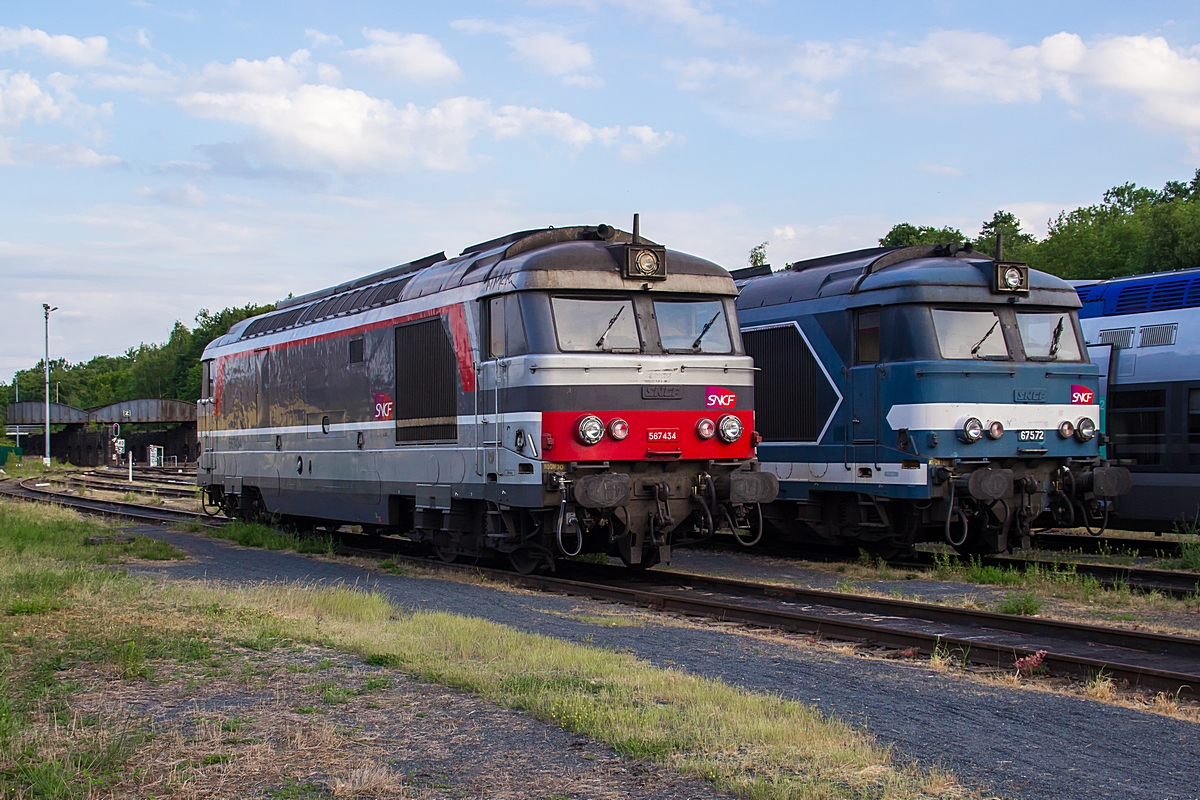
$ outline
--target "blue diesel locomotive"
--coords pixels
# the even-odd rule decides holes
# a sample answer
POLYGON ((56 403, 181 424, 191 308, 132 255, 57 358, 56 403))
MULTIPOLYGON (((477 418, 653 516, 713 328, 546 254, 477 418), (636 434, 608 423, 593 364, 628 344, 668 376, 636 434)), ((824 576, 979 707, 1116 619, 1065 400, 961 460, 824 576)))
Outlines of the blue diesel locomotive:
POLYGON ((868 249, 799 262, 778 273, 760 268, 734 272, 742 290, 736 306, 747 354, 756 359, 756 422, 763 470, 779 477, 780 499, 764 509, 770 531, 785 541, 865 546, 882 553, 905 551, 917 542, 945 540, 961 552, 1001 552, 1028 541, 1034 525, 1088 525, 1098 530, 1109 512, 1109 499, 1129 491, 1129 471, 1101 461, 1098 434, 1099 368, 1089 361, 1076 310, 1081 305, 1073 287, 1058 278, 953 245, 868 249))
POLYGON ((1077 288, 1082 304, 1080 317, 1090 356, 1101 367, 1101 397, 1107 417, 1107 457, 1132 471, 1132 490, 1115 504, 1122 528, 1169 532, 1179 525, 1195 524, 1200 513, 1200 268, 1109 280, 1077 288))

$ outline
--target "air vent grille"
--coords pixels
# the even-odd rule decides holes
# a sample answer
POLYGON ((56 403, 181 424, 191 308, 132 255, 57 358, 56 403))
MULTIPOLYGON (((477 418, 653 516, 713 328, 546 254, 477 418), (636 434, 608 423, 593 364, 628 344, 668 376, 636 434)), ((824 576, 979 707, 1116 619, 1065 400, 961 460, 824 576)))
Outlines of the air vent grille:
POLYGON ((1177 331, 1177 322, 1163 325, 1143 326, 1140 333, 1139 347, 1169 346, 1175 344, 1177 331))
POLYGON ((1102 345, 1106 343, 1112 344, 1115 349, 1127 349, 1132 347, 1134 338, 1135 328, 1129 328, 1102 330, 1099 334, 1099 341, 1102 345))

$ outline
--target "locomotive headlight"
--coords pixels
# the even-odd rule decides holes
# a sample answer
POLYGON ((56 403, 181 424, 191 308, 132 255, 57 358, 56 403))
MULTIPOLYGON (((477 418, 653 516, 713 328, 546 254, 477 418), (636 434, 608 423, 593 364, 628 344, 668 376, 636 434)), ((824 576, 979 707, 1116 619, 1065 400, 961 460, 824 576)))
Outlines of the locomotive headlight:
POLYGON ((712 420, 706 418, 702 418, 697 422, 696 429, 696 434, 700 439, 705 440, 711 439, 716 432, 716 428, 712 420))
POLYGON ((658 270, 658 254, 652 250, 641 250, 636 256, 634 260, 634 270, 638 275, 645 276, 654 275, 658 270))
POLYGON ((1058 427, 1058 432, 1061 438, 1066 439, 1071 438, 1076 432, 1074 424, 1072 422, 1064 420, 1058 427))
POLYGON ((731 415, 725 415, 720 418, 717 426, 719 435, 722 441, 729 443, 733 443, 737 441, 741 438, 743 431, 743 427, 742 423, 738 417, 731 415))
POLYGON ((1004 431, 1004 425, 999 421, 993 421, 988 427, 988 434, 991 439, 996 440, 1000 439, 1003 435, 1004 431))
POLYGON ((1015 267, 1008 267, 1003 274, 1003 280, 1006 287, 1011 290, 1016 290, 1020 288, 1022 284, 1022 271, 1015 267))
POLYGON ((617 441, 621 441, 628 437, 629 431, 629 424, 623 419, 618 418, 610 421, 608 428, 608 432, 611 438, 617 441))
POLYGON ((972 417, 965 420, 962 430, 962 437, 965 442, 970 443, 978 442, 983 437, 984 427, 981 421, 977 418, 972 417))
POLYGON ((1082 442, 1087 442, 1093 439, 1096 434, 1096 425, 1094 421, 1086 416, 1080 419, 1075 427, 1075 435, 1078 440, 1082 442))
POLYGON ((593 415, 589 415, 581 418, 577 424, 576 430, 577 438, 582 444, 590 446, 598 443, 603 438, 605 431, 605 426, 601 419, 593 415))

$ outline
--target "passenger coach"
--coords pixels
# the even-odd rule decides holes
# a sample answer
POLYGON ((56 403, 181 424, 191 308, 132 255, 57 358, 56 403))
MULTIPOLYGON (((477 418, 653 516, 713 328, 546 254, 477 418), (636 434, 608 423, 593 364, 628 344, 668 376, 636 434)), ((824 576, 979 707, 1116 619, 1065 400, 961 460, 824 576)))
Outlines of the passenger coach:
POLYGON ((1122 525, 1132 529, 1167 531, 1195 525, 1200 514, 1200 268, 1116 279, 1079 287, 1081 323, 1091 357, 1101 367, 1101 397, 1106 403, 1107 456, 1132 472, 1132 490, 1116 503, 1122 525))
POLYGON ((398 534, 431 544, 442 558, 507 556, 516 568, 527 571, 582 552, 610 552, 639 567, 669 559, 671 546, 726 530, 749 542, 762 532, 758 504, 775 499, 776 477, 759 471, 753 456, 753 369, 736 326, 733 281, 718 265, 641 239, 636 220, 632 235, 606 225, 520 232, 468 248, 453 259, 439 254, 280 304, 275 312, 239 323, 204 351, 200 431, 203 452, 198 475, 207 500, 231 516, 278 519, 303 527, 360 524, 368 534, 398 534))
POLYGON ((1128 471, 1101 461, 1097 440, 1099 369, 1088 360, 1077 316, 1079 301, 1071 285, 1054 277, 953 245, 863 250, 801 262, 771 275, 740 271, 743 285, 737 305, 744 341, 757 366, 756 401, 763 467, 780 477, 781 498, 767 510, 770 524, 786 538, 840 544, 863 544, 881 551, 903 550, 920 541, 944 540, 964 552, 998 552, 1028 537, 1033 525, 1089 525, 1100 530, 1110 510, 1107 499, 1128 490, 1128 471))

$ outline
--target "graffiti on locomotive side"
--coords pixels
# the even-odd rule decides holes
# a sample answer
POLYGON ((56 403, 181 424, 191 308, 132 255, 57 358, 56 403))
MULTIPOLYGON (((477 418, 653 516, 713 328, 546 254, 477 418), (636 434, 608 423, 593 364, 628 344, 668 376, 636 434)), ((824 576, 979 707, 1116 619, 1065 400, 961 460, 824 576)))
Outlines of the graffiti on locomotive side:
POLYGON ((1094 404, 1095 398, 1095 392, 1086 386, 1078 385, 1071 385, 1071 404, 1080 404, 1089 405, 1094 404))
POLYGON ((737 398, 737 394, 731 390, 721 387, 710 386, 706 388, 706 408, 732 408, 736 406, 737 398))
POLYGON ((394 404, 393 400, 389 394, 382 392, 375 392, 373 395, 373 412, 375 421, 391 421, 394 417, 394 404))

